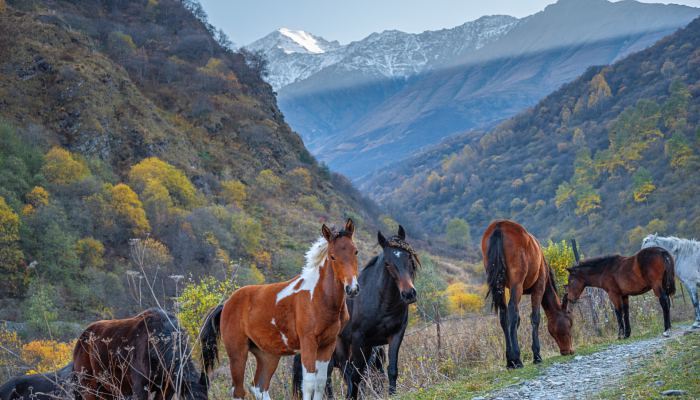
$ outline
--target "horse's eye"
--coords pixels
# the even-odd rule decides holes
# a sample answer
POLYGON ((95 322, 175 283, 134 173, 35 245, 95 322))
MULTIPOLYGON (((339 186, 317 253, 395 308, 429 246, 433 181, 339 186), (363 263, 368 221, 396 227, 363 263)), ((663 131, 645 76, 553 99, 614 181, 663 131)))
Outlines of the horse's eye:
POLYGON ((357 255, 358 254, 358 250, 355 250, 354 254, 357 255))

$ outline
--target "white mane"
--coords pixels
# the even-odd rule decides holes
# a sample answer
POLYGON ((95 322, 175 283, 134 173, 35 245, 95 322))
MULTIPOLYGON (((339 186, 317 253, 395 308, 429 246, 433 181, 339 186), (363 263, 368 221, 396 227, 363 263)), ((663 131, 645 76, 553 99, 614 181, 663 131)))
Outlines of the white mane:
POLYGON ((308 291, 311 299, 313 296, 313 292, 320 278, 320 270, 326 260, 328 253, 328 243, 324 237, 320 237, 309 249, 305 255, 306 262, 302 270, 301 274, 280 291, 277 295, 276 302, 278 303, 283 299, 296 293, 302 291, 308 291))
POLYGON ((318 271, 324 264, 328 254, 328 244, 327 240, 323 237, 319 237, 313 245, 309 249, 306 253, 305 256, 306 263, 302 270, 302 276, 310 270, 314 270, 318 271))

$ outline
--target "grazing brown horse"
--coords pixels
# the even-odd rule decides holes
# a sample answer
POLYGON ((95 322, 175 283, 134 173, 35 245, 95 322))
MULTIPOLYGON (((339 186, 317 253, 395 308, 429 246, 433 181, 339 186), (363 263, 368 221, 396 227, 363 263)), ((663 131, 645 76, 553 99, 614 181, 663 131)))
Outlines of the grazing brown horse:
POLYGON ((160 309, 151 308, 133 317, 119 320, 104 320, 93 323, 80 335, 73 352, 73 369, 78 381, 77 397, 86 400, 123 398, 132 396, 140 400, 149 399, 151 394, 155 400, 170 399, 177 394, 179 399, 198 400, 207 400, 206 374, 198 374, 191 359, 186 332, 180 328, 175 316, 160 309))
POLYGON ((286 282, 263 285, 246 286, 235 291, 225 303, 217 307, 208 315, 200 337, 205 368, 207 372, 212 370, 218 358, 218 337, 222 340, 229 357, 234 399, 243 399, 246 394, 244 386, 244 375, 248 352, 252 352, 258 362, 251 390, 258 400, 269 399, 269 385, 281 357, 294 354, 300 350, 303 373, 302 391, 304 400, 320 400, 323 396, 329 362, 335 348, 337 335, 349 318, 345 296, 354 297, 359 293, 357 255, 357 250, 353 241, 354 224, 349 218, 344 229, 337 233, 322 225, 322 236, 306 254, 306 265, 300 275, 286 282))
POLYGON ((618 255, 599 257, 581 261, 575 266, 569 269, 569 278, 566 295, 564 297, 564 307, 566 308, 569 302, 574 303, 579 299, 582 292, 586 286, 601 288, 605 290, 614 306, 619 328, 618 338, 628 338, 632 332, 629 320, 629 296, 642 294, 652 290, 659 299, 663 311, 664 325, 664 336, 668 336, 668 332, 671 327, 670 314, 670 298, 675 292, 675 277, 673 257, 665 250, 659 247, 650 247, 641 250, 633 256, 625 257, 618 255))
POLYGON ((534 364, 541 362, 540 348, 538 332, 540 321, 540 303, 545 310, 548 330, 557 343, 562 355, 573 354, 571 336, 572 319, 570 315, 559 303, 552 271, 547 265, 538 241, 519 224, 504 219, 490 224, 483 236, 481 245, 489 289, 493 302, 494 309, 498 311, 501 326, 505 336, 506 348, 507 368, 523 368, 517 336, 520 320, 518 307, 523 294, 530 294, 532 306, 531 318, 532 332, 532 347, 534 364), (505 293, 507 287, 510 291, 510 300, 506 306, 505 293))

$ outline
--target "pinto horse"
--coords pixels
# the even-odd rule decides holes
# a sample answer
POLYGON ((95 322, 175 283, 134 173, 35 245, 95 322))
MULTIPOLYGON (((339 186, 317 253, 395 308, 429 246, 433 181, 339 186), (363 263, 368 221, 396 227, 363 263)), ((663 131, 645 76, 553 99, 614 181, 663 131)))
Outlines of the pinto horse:
POLYGON ((68 386, 73 370, 73 363, 70 363, 58 371, 50 373, 27 375, 13 378, 0 387, 0 400, 18 400, 22 399, 43 400, 51 400, 63 398, 69 393, 68 386))
POLYGON ((572 319, 569 313, 560 305, 552 272, 547 265, 538 241, 519 224, 506 220, 492 222, 484 233, 481 244, 489 291, 486 296, 491 295, 494 309, 498 311, 501 326, 505 336, 506 348, 507 368, 523 368, 517 336, 520 320, 518 307, 523 294, 530 294, 532 306, 531 318, 532 332, 532 347, 534 364, 541 362, 540 348, 538 332, 540 321, 540 303, 544 309, 547 317, 547 327, 550 334, 556 341, 562 355, 573 354, 571 336, 572 319), (507 287, 510 291, 510 300, 506 306, 505 293, 507 287))
POLYGON ((73 352, 73 369, 78 381, 76 397, 88 400, 122 398, 131 396, 140 400, 148 400, 152 394, 156 400, 170 400, 175 394, 179 399, 196 400, 207 400, 206 375, 197 373, 191 358, 186 332, 180 328, 175 316, 157 308, 151 308, 133 317, 119 320, 104 320, 93 323, 80 335, 73 352))
MULTIPOLYGON (((389 394, 395 394, 398 371, 398 354, 408 322, 408 306, 416 301, 417 295, 413 282, 420 262, 416 253, 406 241, 406 234, 403 227, 399 226, 397 235, 386 239, 380 231, 377 236, 378 243, 382 248, 382 252, 370 260, 360 273, 359 282, 364 291, 356 298, 346 300, 351 320, 340 332, 328 374, 329 378, 334 367, 342 369, 347 387, 347 398, 357 399, 362 376, 370 364, 381 370, 383 358, 382 348, 377 346, 389 345, 389 364, 387 369, 389 381, 389 394)), ((294 367, 294 388, 297 397, 300 391, 301 363, 296 355, 294 367)), ((325 390, 329 398, 333 396, 329 379, 325 390)))
POLYGON ((605 290, 614 306, 619 328, 618 339, 628 338, 632 332, 629 320, 629 296, 642 294, 652 290, 659 299, 663 311, 664 325, 664 336, 668 336, 668 332, 671 327, 670 314, 670 298, 675 292, 674 258, 665 250, 659 247, 648 247, 629 257, 625 257, 618 255, 599 257, 581 261, 576 266, 569 268, 569 278, 566 295, 564 297, 564 307, 566 308, 569 302, 576 303, 585 287, 597 287, 605 290))
POLYGON ((218 338, 222 341, 229 357, 234 399, 243 399, 247 393, 244 387, 244 375, 248 352, 252 352, 258 362, 251 390, 257 399, 269 399, 269 385, 281 357, 294 354, 300 350, 303 373, 303 399, 322 400, 329 362, 335 348, 337 335, 349 318, 346 303, 346 296, 353 297, 359 293, 357 257, 357 250, 353 240, 354 224, 349 218, 344 229, 336 233, 323 224, 322 235, 306 254, 306 265, 300 275, 288 281, 273 284, 246 286, 235 291, 224 304, 218 306, 210 312, 205 321, 200 337, 205 368, 207 372, 212 370, 218 358, 218 338))

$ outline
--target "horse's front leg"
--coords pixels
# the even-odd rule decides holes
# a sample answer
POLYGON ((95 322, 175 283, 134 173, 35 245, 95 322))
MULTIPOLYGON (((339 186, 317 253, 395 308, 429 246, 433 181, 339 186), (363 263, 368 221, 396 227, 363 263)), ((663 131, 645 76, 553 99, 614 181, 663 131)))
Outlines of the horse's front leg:
POLYGON ((540 350, 539 331, 539 327, 541 319, 541 305, 543 294, 543 290, 542 293, 532 293, 531 298, 532 308, 531 315, 532 337, 532 341, 533 363, 538 364, 542 362, 540 350))
POLYGON ((613 305, 618 324, 618 339, 623 339, 624 335, 624 326, 622 308, 622 297, 618 294, 609 292, 608 295, 613 305))
POLYGON ((335 346, 335 342, 320 348, 313 337, 301 339, 301 356, 303 375, 302 386, 303 400, 322 400, 324 394, 329 365, 335 346))
POLYGON ((398 373, 398 360, 399 352, 403 339, 407 325, 407 315, 399 332, 391 337, 389 343, 389 364, 388 368, 389 392, 390 396, 396 394, 396 384, 398 373))
POLYGON ((350 357, 348 362, 345 367, 344 375, 347 386, 346 399, 357 399, 359 395, 359 391, 361 382, 366 369, 367 359, 371 354, 371 347, 366 347, 364 344, 364 336, 360 332, 353 334, 350 357))
POLYGON ((629 316, 629 296, 623 296, 622 299, 623 322, 624 324, 624 338, 629 338, 631 334, 631 328, 629 316))

